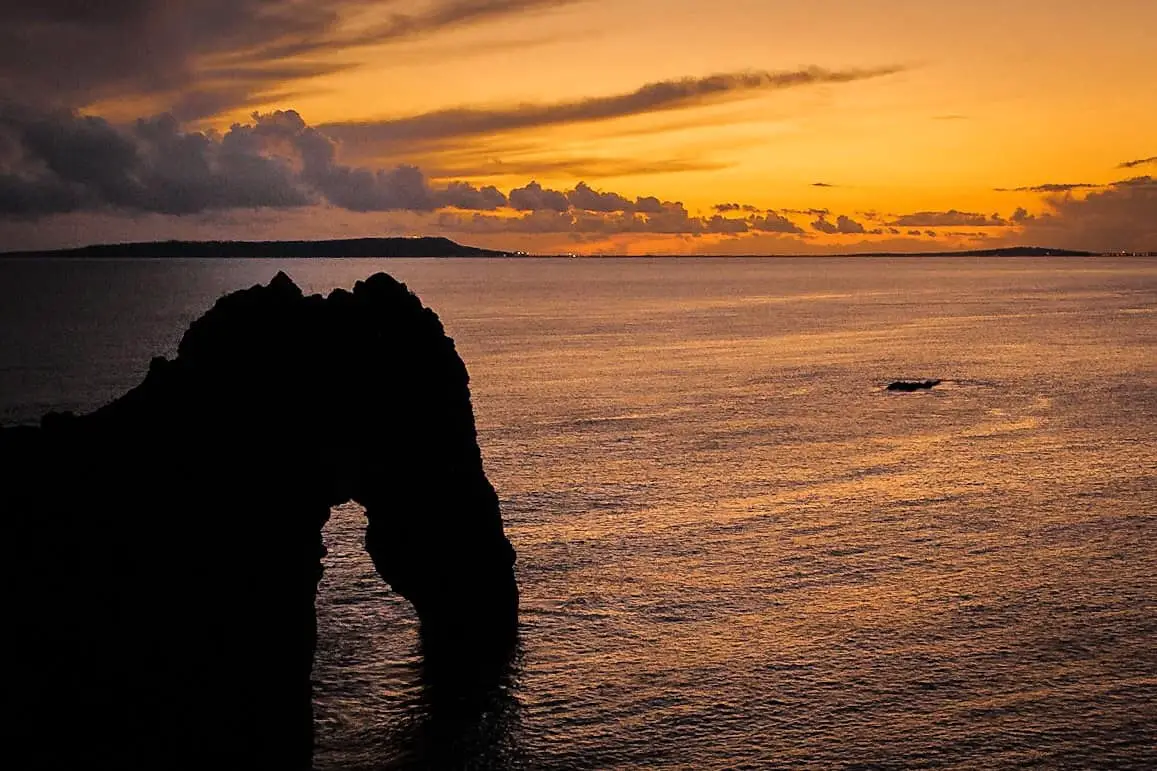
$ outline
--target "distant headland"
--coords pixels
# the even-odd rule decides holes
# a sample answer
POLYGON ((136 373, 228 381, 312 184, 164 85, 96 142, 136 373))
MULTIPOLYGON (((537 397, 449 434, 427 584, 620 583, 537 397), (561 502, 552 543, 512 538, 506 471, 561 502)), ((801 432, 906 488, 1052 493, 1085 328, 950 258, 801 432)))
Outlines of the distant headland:
POLYGON ((84 258, 416 258, 439 257, 497 257, 518 256, 516 252, 505 252, 465 246, 443 237, 389 237, 350 239, 274 241, 170 241, 91 245, 67 249, 0 253, 0 258, 33 257, 84 258))
MULTIPOLYGON (((164 241, 90 245, 82 247, 51 250, 0 252, 0 258, 226 258, 494 258, 531 256, 550 257, 578 257, 573 254, 530 254, 520 251, 499 251, 464 245, 443 237, 387 237, 324 240, 250 241, 164 241)), ((818 256, 869 257, 1088 257, 1100 255, 1095 252, 1028 246, 1019 246, 981 250, 912 252, 866 252, 830 255, 728 255, 752 257, 818 256)), ((668 257, 703 257, 716 255, 649 255, 668 257)))
POLYGON ((869 252, 850 254, 844 256, 884 256, 888 257, 911 256, 940 257, 1001 257, 1046 256, 1086 257, 1100 256, 1102 253, 1085 251, 1029 246, 1011 247, 961 251, 937 251, 913 253, 909 252, 869 252))

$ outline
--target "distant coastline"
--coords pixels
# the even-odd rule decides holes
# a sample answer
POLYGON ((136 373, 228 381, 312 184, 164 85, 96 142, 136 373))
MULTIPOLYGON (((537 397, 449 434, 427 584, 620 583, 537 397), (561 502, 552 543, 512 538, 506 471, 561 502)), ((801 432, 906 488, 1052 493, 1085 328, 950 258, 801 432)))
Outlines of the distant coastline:
POLYGON ((519 254, 465 246, 443 237, 392 237, 383 238, 283 241, 169 241, 90 245, 83 247, 36 251, 0 252, 0 258, 303 258, 415 258, 438 257, 510 257, 519 254))
MULTIPOLYGON (((445 237, 391 237, 325 240, 260 241, 168 241, 89 245, 83 247, 48 250, 0 252, 0 259, 35 258, 207 258, 211 259, 266 258, 451 258, 576 257, 580 255, 529 254, 517 251, 501 251, 463 245, 445 237)), ((1043 256, 1086 257, 1100 256, 1096 252, 1024 246, 981 250, 916 252, 867 252, 824 255, 726 255, 745 257, 838 256, 845 257, 1006 257, 1043 256)), ((654 257, 705 257, 725 255, 646 255, 654 257)))

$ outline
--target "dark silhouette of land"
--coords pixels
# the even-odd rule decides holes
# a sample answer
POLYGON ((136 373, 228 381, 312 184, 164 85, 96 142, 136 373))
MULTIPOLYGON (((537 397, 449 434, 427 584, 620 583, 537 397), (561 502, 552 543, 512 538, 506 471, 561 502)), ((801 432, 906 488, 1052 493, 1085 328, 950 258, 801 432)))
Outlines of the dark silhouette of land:
POLYGON ((70 249, 0 253, 0 257, 112 258, 390 258, 465 257, 506 257, 509 253, 461 245, 447 238, 435 237, 414 238, 374 238, 304 241, 172 241, 93 245, 70 249))
POLYGON ((3 529, 8 704, 4 757, 11 768, 230 769, 307 769, 312 761, 311 669, 317 634, 314 601, 324 553, 321 530, 333 506, 354 499, 367 509, 366 547, 381 578, 412 603, 421 621, 425 683, 460 709, 493 709, 492 700, 469 696, 490 691, 503 676, 516 641, 518 594, 513 572, 515 553, 504 533, 496 493, 484 474, 464 365, 437 317, 399 282, 382 273, 325 297, 305 295, 282 273, 269 284, 227 295, 186 331, 174 360, 154 359, 142 384, 91 415, 48 414, 38 427, 0 427, 0 525, 3 529))
POLYGON ((895 257, 904 256, 949 257, 953 256, 968 257, 1003 257, 1056 256, 1087 257, 1099 256, 1096 252, 1029 246, 1010 247, 978 250, 954 251, 935 251, 914 253, 906 252, 864 252, 845 255, 849 256, 872 256, 895 257))
MULTIPOLYGON (((39 251, 0 252, 0 258, 308 258, 440 258, 463 257, 486 258, 524 256, 574 256, 570 255, 529 255, 524 252, 495 251, 463 245, 443 237, 421 237, 417 238, 375 238, 305 241, 173 241, 91 245, 77 248, 39 251)), ((873 257, 986 257, 1065 256, 1090 257, 1098 255, 1093 252, 1037 247, 1010 247, 1004 248, 966 251, 908 252, 865 252, 830 256, 873 257)), ((669 257, 700 257, 712 255, 662 255, 669 257)), ((747 257, 773 256, 752 254, 747 257)))

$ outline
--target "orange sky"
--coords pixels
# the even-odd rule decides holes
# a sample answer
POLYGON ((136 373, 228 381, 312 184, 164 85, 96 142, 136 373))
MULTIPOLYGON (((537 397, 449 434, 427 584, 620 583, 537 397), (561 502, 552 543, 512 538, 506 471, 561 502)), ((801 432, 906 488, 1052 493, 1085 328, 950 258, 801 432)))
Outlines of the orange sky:
MULTIPOLYGON (((1029 242, 1083 248, 1155 248, 1153 184, 1114 184, 1154 174, 1157 151, 1157 58, 1152 55, 1157 6, 1152 0, 974 2, 818 0, 809 3, 743 0, 722 4, 685 0, 331 0, 312 5, 276 0, 285 12, 272 22, 253 0, 235 5, 156 2, 157 10, 123 21, 160 48, 147 63, 157 75, 151 82, 119 71, 77 89, 47 63, 31 75, 9 63, 9 92, 42 94, 60 88, 59 104, 127 131, 132 119, 172 111, 185 133, 252 123, 251 113, 290 109, 334 143, 337 164, 371 172, 414 164, 434 190, 459 181, 508 193, 532 181, 566 194, 583 181, 596 190, 683 204, 692 226, 656 234, 644 211, 598 212, 608 224, 571 214, 572 224, 509 223, 530 216, 509 206, 474 211, 431 204, 418 207, 351 204, 328 188, 310 193, 315 206, 210 207, 203 211, 155 211, 114 198, 46 212, 62 242, 75 240, 84 229, 67 217, 105 218, 96 232, 149 236, 254 232, 273 237, 437 231, 468 242, 534 251, 627 251, 811 252, 869 248, 920 249, 1029 242), (770 209, 800 232, 755 232, 750 223, 770 209), (723 212, 748 228, 708 221, 723 202, 761 210, 723 212), (1077 189, 1012 190, 1079 183, 1077 189)), ((32 226, 25 215, 0 221, 0 235, 19 243, 32 226)), ((9 173, 31 176, 32 164, 9 173)))

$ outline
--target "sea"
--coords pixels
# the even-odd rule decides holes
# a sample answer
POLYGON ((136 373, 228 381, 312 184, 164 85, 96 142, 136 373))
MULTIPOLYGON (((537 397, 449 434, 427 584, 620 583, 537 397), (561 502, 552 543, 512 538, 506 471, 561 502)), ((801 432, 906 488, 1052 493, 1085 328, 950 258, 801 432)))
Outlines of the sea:
POLYGON ((308 292, 328 292, 383 270, 403 281, 439 315, 468 368, 485 469, 498 492, 522 596, 520 642, 510 676, 479 708, 460 709, 434 698, 422 677, 416 619, 409 605, 379 579, 362 547, 365 518, 355 504, 336 508, 324 532, 329 551, 317 601, 320 640, 314 672, 317 769, 1157 769, 1157 258, 811 257, 347 260, 0 260, 0 423, 31 422, 49 410, 90 411, 140 382, 153 355, 173 355, 183 330, 221 294, 287 273, 308 292), (940 379, 931 391, 895 394, 885 387, 897 379, 940 379))

